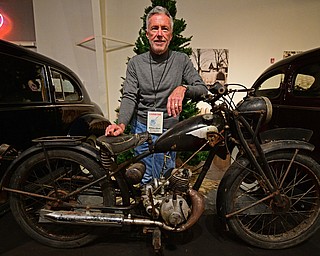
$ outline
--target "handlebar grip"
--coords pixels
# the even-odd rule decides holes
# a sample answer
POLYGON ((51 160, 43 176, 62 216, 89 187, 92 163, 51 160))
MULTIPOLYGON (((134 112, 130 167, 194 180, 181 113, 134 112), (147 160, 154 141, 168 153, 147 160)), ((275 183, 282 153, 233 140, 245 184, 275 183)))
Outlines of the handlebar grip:
POLYGON ((214 94, 222 95, 225 94, 226 90, 227 90, 226 86, 223 85, 218 82, 216 82, 211 86, 210 87, 209 91, 214 94))

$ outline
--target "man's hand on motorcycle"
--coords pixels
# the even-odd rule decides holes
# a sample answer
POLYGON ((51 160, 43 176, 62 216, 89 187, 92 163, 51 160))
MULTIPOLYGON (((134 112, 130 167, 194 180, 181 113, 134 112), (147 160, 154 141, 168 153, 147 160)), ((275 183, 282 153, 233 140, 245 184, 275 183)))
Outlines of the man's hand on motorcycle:
POLYGON ((113 124, 109 125, 106 129, 105 135, 108 136, 117 136, 123 134, 125 129, 125 125, 123 124, 113 124))
POLYGON ((169 97, 167 103, 167 111, 169 116, 173 116, 175 117, 181 113, 182 111, 182 103, 185 95, 186 89, 186 88, 182 86, 179 86, 175 88, 169 97))

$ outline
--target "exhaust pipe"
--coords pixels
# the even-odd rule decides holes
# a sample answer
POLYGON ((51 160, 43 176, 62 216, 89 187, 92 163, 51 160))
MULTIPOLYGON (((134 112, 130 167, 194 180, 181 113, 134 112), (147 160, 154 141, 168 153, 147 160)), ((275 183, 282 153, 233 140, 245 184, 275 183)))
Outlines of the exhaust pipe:
POLYGON ((39 222, 42 223, 54 222, 55 223, 65 223, 79 225, 88 225, 107 226, 111 226, 120 227, 124 225, 135 225, 152 226, 156 226, 164 229, 170 231, 177 232, 181 232, 186 230, 196 223, 204 211, 205 207, 204 199, 202 195, 198 192, 192 189, 188 191, 190 196, 192 204, 192 210, 191 215, 187 222, 179 227, 171 227, 160 221, 156 221, 147 219, 137 218, 131 218, 131 216, 126 217, 122 214, 112 213, 90 212, 86 211, 53 211, 45 209, 40 209, 40 215, 39 222))
POLYGON ((39 223, 46 223, 50 222, 59 223, 79 225, 88 225, 107 226, 120 227, 124 225, 141 225, 150 226, 154 225, 170 231, 174 231, 174 228, 168 226, 162 222, 146 219, 134 218, 130 218, 130 214, 126 219, 123 214, 106 213, 96 212, 89 212, 59 211, 52 211, 44 209, 40 209, 40 214, 39 223))
POLYGON ((115 226, 122 226, 124 216, 120 214, 104 213, 97 212, 77 211, 53 211, 44 209, 40 209, 40 215, 39 222, 42 223, 54 222, 57 223, 65 223, 79 225, 97 225, 102 226, 100 225, 115 226))
POLYGON ((198 191, 191 189, 190 188, 188 192, 191 199, 192 206, 192 210, 190 218, 188 219, 186 223, 179 227, 174 230, 176 232, 182 232, 188 229, 196 223, 203 213, 205 209, 205 202, 204 198, 198 191))

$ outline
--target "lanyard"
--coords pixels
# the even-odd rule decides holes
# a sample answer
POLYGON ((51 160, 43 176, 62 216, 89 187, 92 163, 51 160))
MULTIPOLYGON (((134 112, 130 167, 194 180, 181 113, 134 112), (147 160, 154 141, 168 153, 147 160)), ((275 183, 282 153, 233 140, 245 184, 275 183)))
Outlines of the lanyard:
POLYGON ((167 56, 164 69, 161 76, 157 86, 156 88, 155 86, 153 72, 152 68, 151 59, 151 54, 149 51, 149 60, 151 75, 152 81, 154 92, 155 97, 154 100, 154 110, 156 110, 157 96, 157 94, 160 84, 162 80, 167 67, 169 55, 169 51, 167 54, 167 56))

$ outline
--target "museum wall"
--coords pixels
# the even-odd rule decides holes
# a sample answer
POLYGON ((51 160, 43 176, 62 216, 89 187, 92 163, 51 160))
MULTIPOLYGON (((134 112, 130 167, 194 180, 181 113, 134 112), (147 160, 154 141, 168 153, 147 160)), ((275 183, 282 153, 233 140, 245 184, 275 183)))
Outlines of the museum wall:
POLYGON ((98 76, 94 52, 75 45, 85 38, 93 35, 93 26, 91 4, 91 0, 57 0, 53 1, 47 0, 33 0, 35 24, 37 51, 54 59, 59 61, 70 68, 77 73, 85 85, 92 99, 102 107, 100 102, 99 93, 96 87, 98 76))
MULTIPOLYGON (((276 61, 282 59, 283 51, 289 50, 303 51, 320 46, 320 33, 319 29, 320 19, 318 12, 320 8, 320 1, 316 0, 266 0, 226 0, 222 1, 214 0, 177 0, 177 18, 182 18, 186 20, 187 27, 184 36, 193 36, 190 47, 206 49, 228 49, 230 53, 228 82, 236 82, 250 86, 261 72, 269 66, 272 58, 276 61)), ((37 51, 53 58, 65 64, 75 71, 84 82, 93 100, 99 104, 112 122, 117 118, 114 111, 119 104, 120 88, 125 72, 127 59, 134 55, 132 44, 136 41, 142 22, 140 18, 144 13, 144 9, 150 5, 150 0, 106 0, 105 6, 101 12, 106 24, 104 33, 109 40, 106 40, 108 50, 124 46, 124 48, 108 51, 106 57, 108 96, 103 88, 97 87, 98 81, 97 65, 95 52, 75 44, 93 35, 93 19, 91 0, 33 0, 37 46, 37 51), (113 39, 122 41, 116 44, 113 39)))

